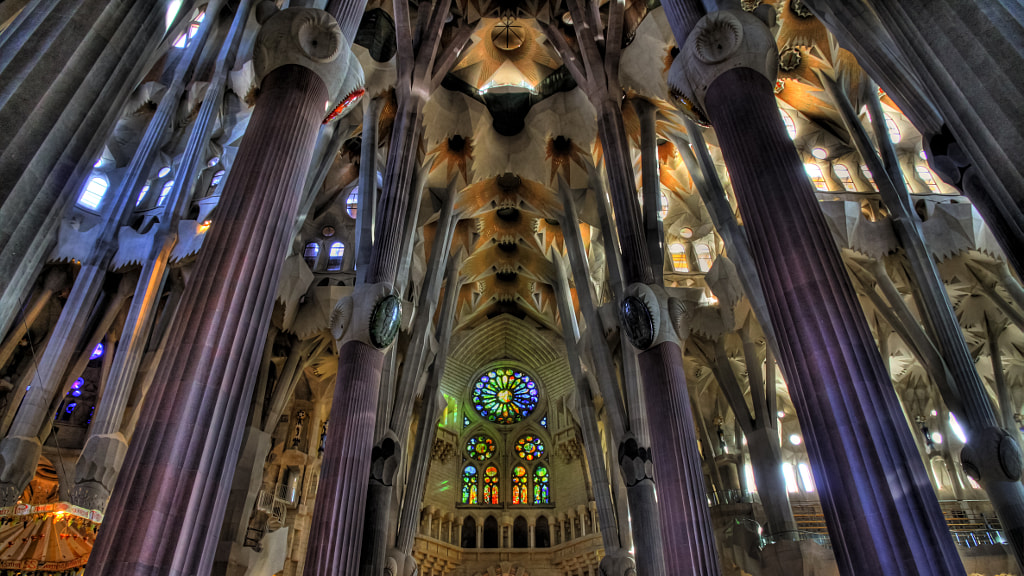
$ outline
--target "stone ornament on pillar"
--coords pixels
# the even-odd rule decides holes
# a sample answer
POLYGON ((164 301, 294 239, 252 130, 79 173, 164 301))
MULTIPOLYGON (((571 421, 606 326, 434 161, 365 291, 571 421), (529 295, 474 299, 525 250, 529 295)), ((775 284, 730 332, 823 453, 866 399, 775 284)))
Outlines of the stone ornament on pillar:
POLYGON ((346 342, 357 340, 378 349, 386 349, 393 343, 401 327, 402 315, 402 302, 395 293, 391 284, 383 283, 358 285, 351 295, 341 299, 335 306, 331 319, 331 331, 339 351, 346 342))
POLYGON ((105 510, 110 494, 110 487, 114 486, 117 475, 121 468, 127 452, 127 443, 121 432, 113 434, 96 435, 89 439, 75 468, 75 483, 70 491, 70 498, 73 504, 92 510, 105 510))
POLYGON ((621 551, 614 554, 605 556, 601 561, 599 567, 599 572, 600 576, 637 576, 636 566, 633 558, 624 552, 621 551))
POLYGON ((261 82, 272 70, 289 65, 297 65, 311 70, 323 80, 328 89, 331 102, 337 102, 362 83, 362 71, 344 36, 336 19, 326 11, 310 8, 288 8, 280 11, 274 2, 264 1, 257 6, 256 13, 258 20, 262 26, 257 37, 253 55, 253 65, 256 76, 261 82))
POLYGON ((665 342, 672 342, 680 346, 689 333, 688 311, 682 299, 669 295, 663 286, 634 283, 626 289, 620 308, 620 322, 631 344, 639 350, 644 350, 665 342))
POLYGON ((739 68, 749 68, 763 75, 772 83, 776 81, 779 58, 775 40, 769 28, 775 15, 771 6, 761 6, 753 13, 736 10, 722 10, 708 14, 699 20, 670 68, 668 79, 669 85, 695 104, 703 108, 707 91, 716 78, 728 70, 739 68))
POLYGON ((630 433, 619 447, 619 463, 627 487, 632 487, 646 480, 654 483, 654 468, 650 449, 639 445, 636 439, 630 433))
POLYGON ((388 430, 385 435, 374 447, 371 454, 370 479, 386 486, 392 486, 398 468, 401 450, 397 437, 392 431, 388 430))
POLYGON ((1016 482, 1020 480, 1024 466, 1020 448, 1015 440, 1005 429, 991 427, 978 432, 973 433, 969 443, 962 449, 960 457, 965 472, 977 482, 990 481, 1016 482))

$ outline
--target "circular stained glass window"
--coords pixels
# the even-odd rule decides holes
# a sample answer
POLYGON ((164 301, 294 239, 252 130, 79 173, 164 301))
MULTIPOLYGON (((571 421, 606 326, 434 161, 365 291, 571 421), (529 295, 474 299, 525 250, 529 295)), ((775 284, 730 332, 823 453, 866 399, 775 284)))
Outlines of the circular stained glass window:
POLYGON ((532 435, 527 435, 519 439, 515 446, 517 456, 528 461, 532 461, 543 457, 545 451, 543 442, 539 437, 532 435))
POLYGON ((495 449, 495 443, 491 438, 481 435, 470 438, 467 444, 466 448, 471 458, 481 461, 489 459, 494 455, 495 449))
POLYGON ((537 406, 539 395, 536 383, 525 373, 505 368, 490 371, 481 376, 474 387, 472 397, 476 411, 482 416, 492 422, 500 424, 514 424, 519 422, 530 414, 537 406))

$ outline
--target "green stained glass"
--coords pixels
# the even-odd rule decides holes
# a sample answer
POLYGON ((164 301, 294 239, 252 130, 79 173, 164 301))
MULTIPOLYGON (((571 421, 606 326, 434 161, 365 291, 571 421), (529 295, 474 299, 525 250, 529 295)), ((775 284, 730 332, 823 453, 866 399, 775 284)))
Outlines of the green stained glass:
POLYGON ((481 376, 475 385, 472 397, 476 411, 482 416, 492 422, 500 424, 516 424, 526 417, 536 408, 539 398, 539 393, 536 383, 525 373, 505 368, 491 371, 481 376))
POLYGON ((533 480, 534 504, 546 504, 550 503, 550 493, 548 472, 546 466, 540 465, 535 470, 533 480))
POLYGON ((495 454, 495 442, 489 437, 482 435, 471 437, 467 443, 466 448, 470 458, 482 461, 489 459, 495 454))
POLYGON ((528 435, 520 438, 517 442, 515 448, 518 457, 528 461, 532 461, 543 457, 545 450, 543 442, 539 437, 532 435, 528 435))

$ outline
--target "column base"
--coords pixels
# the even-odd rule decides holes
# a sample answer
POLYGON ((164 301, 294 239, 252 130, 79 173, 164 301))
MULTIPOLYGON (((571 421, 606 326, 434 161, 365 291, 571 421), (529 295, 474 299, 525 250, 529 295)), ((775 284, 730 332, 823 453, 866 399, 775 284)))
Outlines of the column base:
POLYGON ((105 435, 94 435, 89 437, 78 460, 75 471, 75 484, 69 493, 73 504, 89 509, 104 511, 127 452, 127 442, 120 433, 105 435))
POLYGON ((10 436, 0 441, 0 507, 14 506, 35 475, 42 448, 41 442, 35 437, 10 436))

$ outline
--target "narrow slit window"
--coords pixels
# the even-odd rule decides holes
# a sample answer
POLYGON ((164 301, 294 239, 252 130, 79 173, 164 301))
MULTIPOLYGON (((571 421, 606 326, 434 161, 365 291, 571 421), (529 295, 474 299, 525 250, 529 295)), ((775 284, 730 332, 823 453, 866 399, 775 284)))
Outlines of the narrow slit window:
POLYGON ((174 186, 174 181, 172 180, 165 183, 162 188, 160 195, 157 202, 157 206, 164 206, 174 186))
POLYGON ((357 217, 359 200, 359 191, 357 186, 348 196, 346 200, 346 209, 349 216, 354 219, 357 217))

